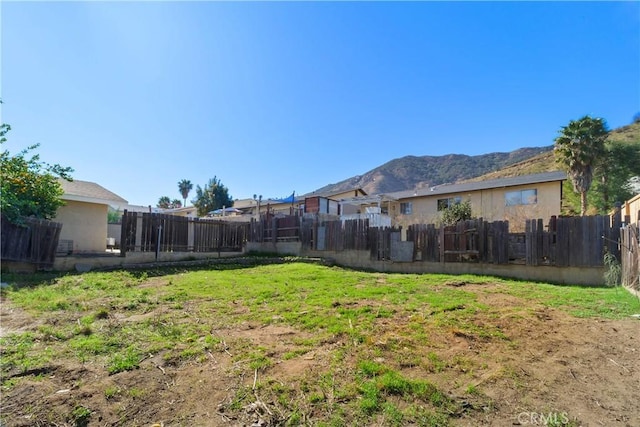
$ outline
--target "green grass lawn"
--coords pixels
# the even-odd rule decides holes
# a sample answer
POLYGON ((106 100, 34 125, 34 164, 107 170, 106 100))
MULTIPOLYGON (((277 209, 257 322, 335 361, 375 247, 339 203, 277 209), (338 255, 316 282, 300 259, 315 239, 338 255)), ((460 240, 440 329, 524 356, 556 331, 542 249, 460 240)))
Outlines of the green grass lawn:
MULTIPOLYGON (((146 354, 161 354, 166 363, 207 363, 207 352, 228 352, 231 343, 234 367, 256 380, 256 390, 279 406, 289 425, 297 425, 310 411, 318 415, 319 425, 342 425, 376 417, 388 425, 447 425, 448 420, 490 405, 472 383, 473 371, 482 367, 476 360, 444 360, 436 337, 446 332, 498 345, 518 345, 498 324, 477 319, 492 319, 505 315, 526 317, 534 307, 550 307, 576 317, 624 318, 640 312, 640 301, 622 289, 564 286, 505 280, 491 277, 369 273, 300 262, 272 265, 246 266, 228 264, 192 270, 170 269, 73 274, 3 275, 10 286, 2 290, 2 295, 35 319, 35 328, 1 338, 3 390, 8 393, 24 376, 16 371, 35 376, 56 359, 98 364, 110 375, 138 369, 146 354), (337 339, 346 344, 332 349, 331 362, 318 379, 302 378, 297 391, 269 378, 269 371, 278 362, 295 359, 337 339), (288 327, 301 332, 284 354, 277 355, 269 347, 236 340, 232 343, 218 332, 246 324, 288 327), (441 372, 454 368, 469 373, 464 400, 421 378, 413 378, 405 368, 420 367, 428 372, 441 372), (500 307, 484 303, 477 285, 487 285, 484 292, 510 296, 523 303, 500 307), (306 399, 293 398, 302 393, 306 399), (114 320, 128 318, 127 323, 114 320)), ((255 395, 239 387, 227 410, 240 411, 255 395)), ((104 389, 106 397, 115 391, 104 389)))

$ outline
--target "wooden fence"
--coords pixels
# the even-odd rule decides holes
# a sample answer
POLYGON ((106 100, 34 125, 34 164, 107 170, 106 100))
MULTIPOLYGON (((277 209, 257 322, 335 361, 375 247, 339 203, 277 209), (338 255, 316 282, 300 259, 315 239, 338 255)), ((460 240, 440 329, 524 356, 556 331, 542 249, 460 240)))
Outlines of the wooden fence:
POLYGON ((261 215, 260 220, 252 219, 249 228, 249 241, 262 243, 267 242, 275 242, 300 241, 301 217, 296 215, 277 217, 271 214, 261 215))
POLYGON ((508 221, 487 222, 482 219, 463 221, 451 226, 443 227, 432 224, 418 224, 407 227, 405 243, 399 240, 403 229, 390 227, 371 227, 366 220, 323 219, 319 217, 306 217, 292 216, 283 218, 265 218, 252 222, 249 240, 255 242, 300 241, 303 250, 331 251, 358 250, 370 251, 372 259, 382 260, 393 259, 393 249, 411 241, 413 254, 409 261, 444 262, 471 262, 501 264, 516 263, 528 265, 581 266, 602 266, 605 252, 610 252, 619 259, 618 237, 620 224, 619 220, 613 221, 607 216, 566 217, 551 217, 545 225, 543 219, 527 220, 525 233, 510 233, 508 221))
POLYGON ((620 258, 621 264, 621 279, 622 285, 634 290, 640 293, 640 226, 631 224, 620 229, 620 242, 621 254, 620 258))
POLYGON ((423 261, 436 262, 480 262, 504 264, 509 262, 509 234, 508 221, 498 221, 490 223, 481 219, 457 222, 454 226, 439 227, 432 224, 419 224, 409 226, 407 230, 407 241, 414 241, 414 259, 423 261))
POLYGON ((14 261, 35 264, 37 268, 48 268, 52 267, 54 262, 60 234, 62 227, 61 223, 38 219, 28 218, 24 218, 24 225, 16 225, 11 223, 2 216, 1 225, 1 243, 0 258, 4 261, 14 261))
POLYGON ((620 255, 618 244, 620 222, 616 220, 612 222, 609 216, 587 216, 581 217, 551 218, 546 226, 542 220, 526 220, 526 241, 525 261, 527 265, 553 265, 562 267, 569 266, 603 266, 604 255, 608 252, 614 254, 618 260, 620 255))
MULTIPOLYGON (((499 264, 516 263, 534 266, 541 265, 584 267, 603 266, 604 253, 610 252, 620 259, 619 243, 621 222, 613 221, 607 216, 594 216, 561 218, 551 217, 546 224, 540 219, 526 221, 525 233, 510 233, 508 221, 487 222, 482 219, 463 221, 452 226, 444 227, 428 224, 409 225, 403 240, 401 228, 385 227, 371 227, 367 219, 340 220, 334 217, 290 215, 286 216, 263 215, 260 219, 245 223, 197 219, 158 214, 124 212, 122 223, 121 254, 131 251, 182 252, 242 251, 245 241, 264 243, 300 242, 302 250, 329 251, 357 250, 370 252, 372 259, 411 262, 470 262, 499 264)), ((626 234, 625 242, 634 240, 626 234)))
POLYGON ((331 251, 354 250, 368 250, 376 244, 374 239, 378 230, 383 230, 373 227, 369 227, 369 219, 351 219, 347 220, 331 219, 323 219, 319 217, 301 217, 300 228, 300 240, 303 248, 311 250, 327 250, 331 251))
POLYGON ((126 252, 214 252, 231 251, 238 252, 242 250, 248 236, 249 224, 183 217, 162 214, 127 212, 126 210, 122 218, 121 239, 120 238, 121 256, 125 256, 126 252))

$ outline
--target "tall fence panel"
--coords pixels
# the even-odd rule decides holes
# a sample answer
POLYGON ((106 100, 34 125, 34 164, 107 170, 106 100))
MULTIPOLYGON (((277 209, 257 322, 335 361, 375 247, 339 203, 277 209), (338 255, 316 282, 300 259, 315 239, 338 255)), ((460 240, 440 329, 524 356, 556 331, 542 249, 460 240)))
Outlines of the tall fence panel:
POLYGON ((455 262, 472 261, 476 262, 480 260, 480 242, 481 230, 483 223, 482 219, 474 220, 461 221, 451 226, 445 226, 442 232, 444 237, 443 246, 441 250, 444 255, 444 262, 455 262))
POLYGON ((162 214, 126 212, 122 215, 121 242, 121 255, 125 256, 126 252, 202 252, 241 251, 250 233, 251 229, 249 223, 242 223, 182 217, 162 214))
POLYGON ((486 233, 487 236, 486 241, 487 243, 485 253, 487 263, 502 264, 507 264, 509 261, 509 221, 493 221, 495 222, 488 223, 486 233))
POLYGON ((414 242, 414 259, 419 261, 438 262, 440 261, 439 241, 439 229, 433 224, 415 224, 409 226, 407 229, 407 240, 414 242))
POLYGON ((39 268, 48 268, 52 266, 54 262, 60 234, 63 224, 46 220, 30 218, 25 218, 23 225, 17 225, 10 222, 2 216, 1 223, 2 226, 0 238, 1 242, 0 257, 3 261, 13 261, 30 263, 34 264, 39 268))
POLYGON ((397 233, 401 233, 401 227, 370 227, 368 232, 369 236, 371 258, 375 260, 391 260, 391 249, 393 238, 393 234, 397 233))
POLYGON ((552 217, 545 227, 542 219, 527 220, 525 229, 526 241, 526 265, 554 265, 563 267, 572 266, 602 266, 605 252, 609 252, 619 257, 618 240, 615 234, 616 226, 608 216, 585 216, 583 217, 552 217))
POLYGON ((621 254, 620 258, 621 264, 621 279, 622 285, 640 293, 640 226, 631 224, 620 229, 620 242, 621 254))
POLYGON ((271 214, 266 214, 257 219, 252 219, 247 230, 247 237, 249 241, 258 243, 273 242, 273 243, 291 241, 300 241, 301 231, 301 217, 297 215, 285 216, 275 216, 271 214))
POLYGON ((351 219, 343 222, 344 237, 343 242, 343 246, 345 250, 369 250, 369 245, 367 229, 369 229, 369 219, 351 219))
POLYGON ((236 223, 195 219, 193 223, 194 228, 193 239, 193 252, 228 251, 241 251, 249 233, 249 225, 245 223, 236 223))

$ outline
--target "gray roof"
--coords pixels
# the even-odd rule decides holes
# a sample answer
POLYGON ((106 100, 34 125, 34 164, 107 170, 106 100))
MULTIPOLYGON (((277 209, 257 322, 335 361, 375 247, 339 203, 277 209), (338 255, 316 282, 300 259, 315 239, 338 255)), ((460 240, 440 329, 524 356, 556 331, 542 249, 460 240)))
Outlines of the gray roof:
POLYGON ((375 204, 392 201, 397 201, 397 198, 390 193, 386 194, 378 194, 363 196, 354 197, 346 198, 341 198, 339 201, 344 204, 359 205, 366 205, 375 204))
POLYGON ((549 172, 512 177, 465 183, 440 185, 428 188, 423 188, 415 190, 408 190, 397 192, 386 194, 396 199, 405 199, 409 198, 441 194, 457 193, 497 188, 558 181, 562 181, 567 179, 566 173, 562 171, 549 172))
POLYGON ((125 204, 129 203, 125 199, 95 183, 86 181, 74 180, 70 182, 65 180, 60 179, 59 181, 64 191, 63 200, 71 200, 84 202, 110 205, 115 204, 125 204))
MULTIPOLYGON (((358 192, 363 193, 363 197, 367 195, 366 191, 360 187, 354 187, 338 191, 334 190, 335 191, 323 191, 321 192, 315 191, 305 194, 301 196, 302 198, 311 197, 318 197, 331 198, 339 194, 350 192, 358 192)), ((357 197, 362 197, 361 195, 357 197)))

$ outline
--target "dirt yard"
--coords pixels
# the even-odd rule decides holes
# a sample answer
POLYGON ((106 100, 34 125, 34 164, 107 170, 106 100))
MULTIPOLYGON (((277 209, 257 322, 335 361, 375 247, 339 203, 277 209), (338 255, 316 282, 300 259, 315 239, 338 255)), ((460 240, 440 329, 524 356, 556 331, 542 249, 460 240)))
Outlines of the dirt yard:
MULTIPOLYGON (((447 366, 429 371, 410 363, 402 367, 404 375, 426 378, 453 396, 465 396, 475 409, 450 419, 450 425, 469 426, 560 425, 583 426, 640 426, 640 321, 633 318, 617 321, 573 318, 561 311, 533 305, 526 316, 512 316, 509 308, 522 300, 497 292, 490 292, 492 284, 468 285, 470 291, 477 291, 481 302, 504 309, 504 316, 475 319, 479 324, 490 323, 511 339, 506 343, 496 343, 444 328, 438 336, 429 336, 429 346, 437 350, 447 366)), ((281 403, 253 386, 264 381, 276 382, 295 389, 295 399, 309 399, 301 385, 317 379, 332 364, 331 355, 338 347, 346 349, 351 345, 346 337, 337 337, 306 353, 292 358, 282 357, 293 348, 293 338, 310 334, 281 325, 244 324, 236 329, 215 331, 226 340, 218 351, 208 353, 205 360, 174 364, 158 354, 149 354, 136 370, 109 375, 103 367, 72 360, 57 360, 38 372, 14 373, 15 386, 3 392, 1 409, 6 426, 46 426, 75 425, 104 426, 250 426, 287 425, 282 418, 281 403), (232 361, 232 354, 241 343, 267 348, 270 358, 279 361, 256 375, 239 370, 232 361), (234 397, 242 388, 254 394, 254 403, 238 408, 233 405, 234 397), (80 406, 91 410, 91 416, 86 418, 72 412, 80 406)), ((35 329, 38 323, 7 300, 2 300, 0 321, 2 335, 35 329)), ((383 348, 403 319, 383 318, 375 345, 383 348)), ((316 425, 327 420, 310 404, 295 425, 316 425)), ((368 425, 385 425, 381 416, 373 416, 368 425)), ((115 316, 113 321, 124 322, 135 320, 115 316)), ((344 371, 355 369, 345 362, 344 371)), ((328 400, 338 401, 338 396, 327 396, 328 400)))

